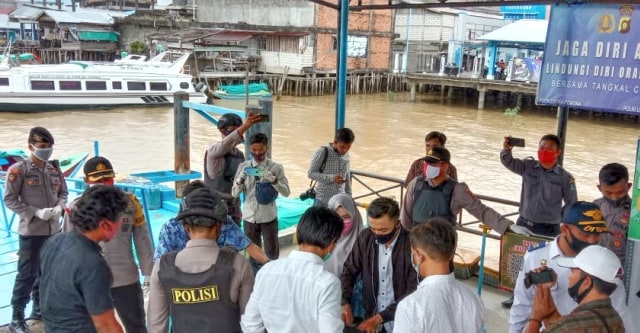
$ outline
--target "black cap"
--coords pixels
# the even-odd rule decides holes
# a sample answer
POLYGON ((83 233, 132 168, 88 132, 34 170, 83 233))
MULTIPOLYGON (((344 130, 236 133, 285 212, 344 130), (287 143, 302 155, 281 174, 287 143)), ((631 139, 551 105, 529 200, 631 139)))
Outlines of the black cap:
POLYGON ((230 126, 241 126, 243 122, 241 117, 234 113, 226 113, 221 116, 218 120, 217 127, 218 129, 222 129, 226 128, 230 126))
POLYGON ((52 135, 46 128, 42 127, 32 127, 29 133, 28 142, 29 144, 42 143, 48 143, 52 145, 54 144, 54 139, 52 135))
POLYGON ((562 219, 562 223, 576 226, 586 233, 599 234, 608 232, 607 224, 603 217, 603 214, 598 205, 590 202, 578 201, 564 208, 562 219))
POLYGON ((206 188, 199 188, 189 193, 183 200, 181 204, 181 210, 177 216, 176 219, 188 224, 196 226, 211 227, 226 221, 227 215, 227 206, 226 202, 217 197, 210 189, 205 187, 206 188))
POLYGON ((426 163, 435 163, 444 162, 449 163, 450 161, 450 155, 449 151, 445 148, 441 147, 433 147, 428 150, 426 155, 424 159, 426 163))
POLYGON ((115 178, 115 174, 112 165, 109 160, 101 156, 97 156, 90 159, 85 162, 84 167, 84 173, 86 177, 88 182, 98 182, 107 179, 115 178))

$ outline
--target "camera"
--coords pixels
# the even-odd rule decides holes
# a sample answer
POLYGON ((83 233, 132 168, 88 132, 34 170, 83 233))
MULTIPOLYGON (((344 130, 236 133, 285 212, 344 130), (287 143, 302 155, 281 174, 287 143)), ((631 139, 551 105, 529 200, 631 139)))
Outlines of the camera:
POLYGON ((556 273, 552 269, 548 268, 539 272, 535 272, 531 271, 525 274, 524 284, 527 289, 532 285, 553 282, 556 280, 556 273))
POLYGON ((309 199, 315 199, 316 197, 316 192, 314 188, 311 188, 309 189, 301 194, 300 194, 299 198, 303 201, 309 199))

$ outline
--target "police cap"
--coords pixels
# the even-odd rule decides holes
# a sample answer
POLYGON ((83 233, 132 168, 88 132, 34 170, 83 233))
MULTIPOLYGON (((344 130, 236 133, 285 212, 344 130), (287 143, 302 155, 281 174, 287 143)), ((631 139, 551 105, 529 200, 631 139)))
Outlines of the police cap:
POLYGON ((587 233, 599 234, 608 232, 607 224, 599 207, 594 203, 582 201, 578 201, 564 208, 564 210, 561 222, 568 225, 573 225, 587 233))
POLYGON ((32 127, 29 133, 28 142, 29 144, 42 143, 48 143, 52 145, 54 144, 54 139, 52 135, 46 128, 42 127, 32 127))
POLYGON ((83 169, 88 181, 93 182, 97 182, 101 181, 105 179, 110 179, 115 178, 115 174, 111 162, 107 159, 100 156, 96 156, 86 161, 83 169))

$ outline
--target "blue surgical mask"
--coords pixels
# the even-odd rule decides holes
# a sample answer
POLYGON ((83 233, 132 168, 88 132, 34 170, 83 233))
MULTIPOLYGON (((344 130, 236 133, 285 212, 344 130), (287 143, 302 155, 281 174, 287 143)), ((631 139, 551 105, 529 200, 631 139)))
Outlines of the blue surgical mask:
POLYGON ((438 166, 427 164, 426 168, 425 177, 427 179, 433 179, 439 176, 441 168, 438 166))

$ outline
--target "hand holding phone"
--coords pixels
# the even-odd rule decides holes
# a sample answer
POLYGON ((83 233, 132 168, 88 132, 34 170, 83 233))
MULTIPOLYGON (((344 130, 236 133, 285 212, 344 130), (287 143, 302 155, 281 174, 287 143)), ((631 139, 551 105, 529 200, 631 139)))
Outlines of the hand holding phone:
POLYGON ((550 268, 546 268, 538 271, 530 271, 525 274, 524 284, 527 289, 532 285, 546 283, 550 283, 555 282, 556 278, 556 273, 550 268))
POLYGON ((244 172, 249 176, 260 177, 263 175, 264 171, 263 169, 254 167, 245 167, 244 172))
POLYGON ((257 121, 259 122, 269 122, 269 115, 267 114, 259 114, 260 118, 261 119, 257 121))
POLYGON ((523 138, 517 138, 509 136, 510 137, 507 137, 508 144, 515 147, 525 147, 525 139, 523 138))

